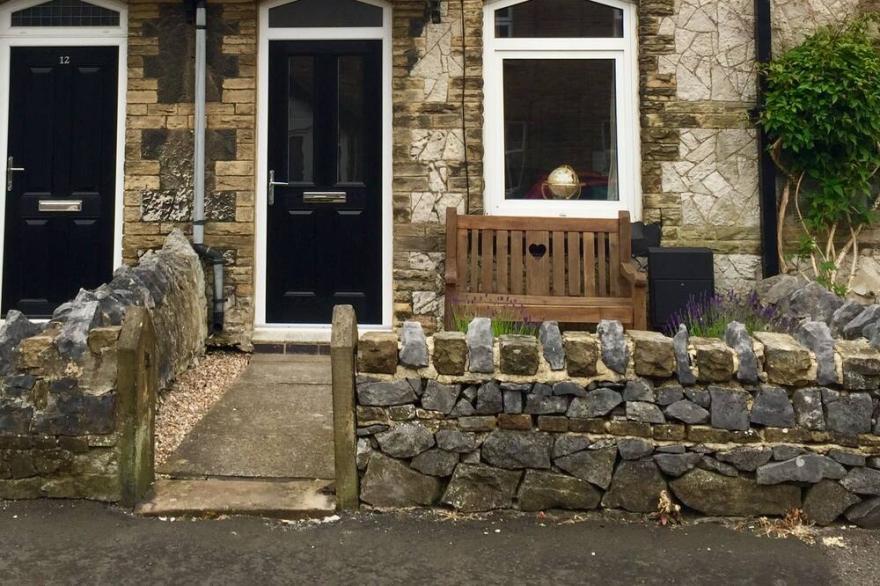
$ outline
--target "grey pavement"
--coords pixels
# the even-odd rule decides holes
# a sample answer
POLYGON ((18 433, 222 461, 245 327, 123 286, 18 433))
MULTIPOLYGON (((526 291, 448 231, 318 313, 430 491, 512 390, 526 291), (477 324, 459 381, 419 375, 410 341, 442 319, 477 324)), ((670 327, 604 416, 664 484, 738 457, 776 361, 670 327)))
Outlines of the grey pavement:
POLYGON ((423 513, 365 513, 324 522, 284 522, 253 518, 206 520, 139 518, 112 507, 90 502, 33 501, 0 503, 0 577, 4 584, 603 584, 757 584, 784 585, 877 583, 880 560, 880 538, 877 533, 851 529, 822 530, 821 536, 841 538, 844 547, 809 545, 795 539, 773 539, 708 523, 662 529, 652 522, 624 522, 603 518, 585 520, 508 513, 475 518, 423 513))
POLYGON ((329 357, 255 354, 245 371, 221 399, 194 428, 158 472, 177 478, 222 477, 276 479, 332 479, 334 475, 332 421, 332 404, 329 357))

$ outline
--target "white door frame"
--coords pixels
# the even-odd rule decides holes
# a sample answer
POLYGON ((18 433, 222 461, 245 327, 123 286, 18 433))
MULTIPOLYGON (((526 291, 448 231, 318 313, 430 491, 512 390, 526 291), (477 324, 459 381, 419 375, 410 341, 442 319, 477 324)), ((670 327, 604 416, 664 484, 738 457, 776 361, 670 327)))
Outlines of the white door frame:
POLYGON ((268 13, 270 8, 288 3, 292 0, 274 0, 260 4, 259 12, 259 34, 257 86, 257 152, 255 252, 255 341, 298 341, 321 342, 329 340, 330 324, 275 324, 266 322, 267 208, 267 150, 269 42, 275 40, 382 40, 382 113, 383 117, 382 140, 382 199, 381 203, 382 241, 381 308, 382 323, 361 325, 362 330, 391 329, 392 316, 392 123, 391 78, 392 74, 391 43, 391 5, 381 0, 357 0, 383 9, 383 27, 268 28, 268 13))
POLYGON ((117 105, 113 245, 113 268, 122 264, 123 207, 126 105, 126 94, 128 71, 127 65, 128 15, 127 4, 113 0, 86 0, 91 4, 117 11, 121 17, 118 27, 11 27, 11 16, 13 12, 43 3, 47 0, 13 0, 0 6, 0 174, 3 195, 0 199, 0 277, 3 270, 3 249, 5 242, 6 162, 8 155, 11 47, 95 46, 110 46, 118 48, 117 79, 117 105))

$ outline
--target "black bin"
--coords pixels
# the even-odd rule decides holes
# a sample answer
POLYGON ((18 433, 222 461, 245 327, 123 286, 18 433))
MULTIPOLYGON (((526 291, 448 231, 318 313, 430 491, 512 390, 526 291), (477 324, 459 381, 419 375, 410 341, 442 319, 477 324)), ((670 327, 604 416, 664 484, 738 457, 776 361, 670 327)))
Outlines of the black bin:
POLYGON ((654 329, 660 329, 666 326, 675 313, 684 307, 691 296, 711 295, 714 291, 714 266, 712 250, 705 248, 676 248, 648 247, 649 319, 654 329))

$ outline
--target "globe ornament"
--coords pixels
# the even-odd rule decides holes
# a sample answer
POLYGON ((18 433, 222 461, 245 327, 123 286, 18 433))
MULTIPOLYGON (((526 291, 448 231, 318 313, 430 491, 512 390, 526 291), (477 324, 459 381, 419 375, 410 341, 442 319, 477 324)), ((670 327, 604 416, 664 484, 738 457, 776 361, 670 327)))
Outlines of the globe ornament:
POLYGON ((581 183, 579 177, 574 169, 568 165, 561 165, 552 171, 541 185, 542 196, 546 199, 578 199, 581 193, 581 183))

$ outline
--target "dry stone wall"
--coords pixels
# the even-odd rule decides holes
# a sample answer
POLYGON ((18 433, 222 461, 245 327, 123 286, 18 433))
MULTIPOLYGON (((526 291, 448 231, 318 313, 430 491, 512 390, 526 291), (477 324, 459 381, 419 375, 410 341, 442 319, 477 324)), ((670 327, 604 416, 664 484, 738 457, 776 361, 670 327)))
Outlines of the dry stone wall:
POLYGON ((358 346, 357 427, 361 501, 375 507, 445 506, 466 512, 515 507, 523 510, 612 508, 644 513, 656 511, 663 490, 691 510, 708 515, 780 515, 799 507, 816 523, 827 524, 842 517, 866 527, 880 527, 880 352, 864 339, 830 342, 825 322, 805 321, 797 335, 758 333, 751 337, 741 324, 730 324, 725 340, 690 337, 685 329, 672 339, 654 332, 624 331, 619 322, 602 322, 595 333, 561 332, 554 322, 543 323, 539 337, 510 335, 493 338, 488 320, 476 318, 466 333, 446 332, 426 337, 416 322, 407 323, 400 334, 369 333, 362 336, 358 346))
POLYGON ((118 501, 134 481, 134 459, 151 468, 153 402, 156 391, 203 353, 207 332, 204 280, 200 261, 183 235, 175 230, 160 250, 147 252, 136 266, 119 268, 111 282, 91 291, 82 290, 76 299, 59 307, 48 324, 35 324, 16 311, 9 312, 0 333, 0 498, 66 497, 118 501), (124 345, 133 342, 119 337, 126 327, 133 327, 148 339, 139 364, 136 356, 123 359, 124 345), (149 314, 148 326, 127 323, 131 314, 149 314), (137 457, 133 446, 138 442, 137 457))

